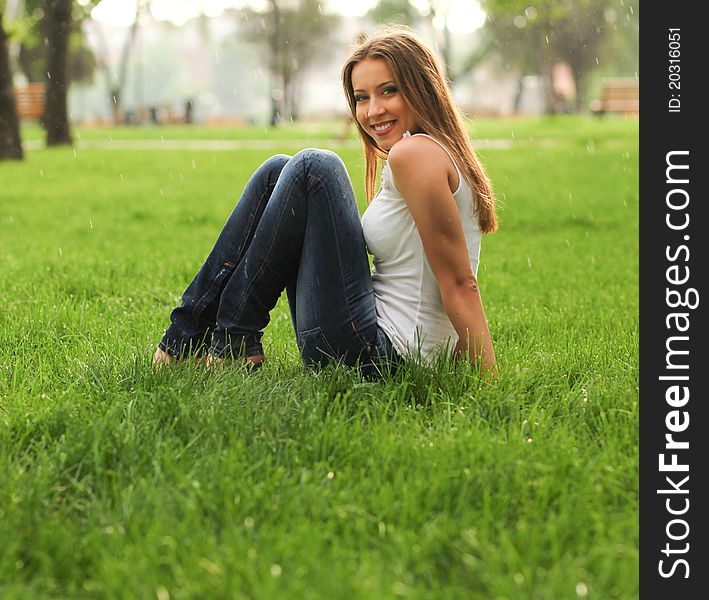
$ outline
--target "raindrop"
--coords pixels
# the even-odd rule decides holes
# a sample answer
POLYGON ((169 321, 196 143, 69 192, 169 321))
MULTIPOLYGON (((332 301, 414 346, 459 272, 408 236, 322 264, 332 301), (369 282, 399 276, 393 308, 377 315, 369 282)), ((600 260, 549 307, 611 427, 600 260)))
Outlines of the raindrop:
POLYGON ((39 171, 40 177, 43 177, 44 175, 43 169, 40 169, 39 171))
POLYGON ((545 35, 545 39, 547 44, 549 44, 549 40, 548 36, 545 35))
POLYGON ((595 60, 597 65, 600 64, 599 61, 598 57, 595 57, 595 60))
POLYGON ((76 149, 73 149, 73 154, 75 158, 79 157, 77 155, 76 149))
POLYGON ((193 170, 196 170, 196 163, 194 159, 191 162, 193 170))
POLYGON ((89 221, 90 225, 90 229, 92 229, 93 231, 94 228, 92 220, 90 219, 89 221))
POLYGON ((47 74, 47 78, 50 79, 51 79, 51 75, 50 72, 45 73, 47 74))

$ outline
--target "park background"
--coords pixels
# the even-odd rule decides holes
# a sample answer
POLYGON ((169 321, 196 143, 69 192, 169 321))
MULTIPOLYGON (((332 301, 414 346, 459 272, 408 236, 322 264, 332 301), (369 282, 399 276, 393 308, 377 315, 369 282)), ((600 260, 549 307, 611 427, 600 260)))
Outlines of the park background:
POLYGON ((224 2, 0 0, 7 67, 0 61, 0 93, 12 88, 15 109, 41 110, 42 119, 22 117, 16 135, 0 101, 0 164, 0 589, 1 597, 488 598, 635 598, 638 593, 637 369, 638 107, 633 95, 603 113, 603 90, 621 81, 624 91, 638 85, 638 1, 606 0, 439 2, 318 3, 302 0, 241 4, 224 2), (445 62, 474 143, 496 189, 502 228, 483 242, 479 278, 500 364, 500 381, 484 386, 469 368, 445 364, 432 371, 411 365, 390 382, 367 382, 343 368, 310 373, 300 365, 283 299, 275 309, 264 339, 269 364, 254 375, 232 368, 210 373, 190 363, 156 373, 150 366, 152 351, 166 325, 169 311, 200 264, 253 169, 271 154, 315 146, 336 150, 346 163, 363 210, 363 161, 354 128, 347 125, 338 68, 358 34, 373 32, 378 22, 406 22, 432 43, 445 62), (64 60, 57 62, 56 27, 63 17, 68 25, 64 60))

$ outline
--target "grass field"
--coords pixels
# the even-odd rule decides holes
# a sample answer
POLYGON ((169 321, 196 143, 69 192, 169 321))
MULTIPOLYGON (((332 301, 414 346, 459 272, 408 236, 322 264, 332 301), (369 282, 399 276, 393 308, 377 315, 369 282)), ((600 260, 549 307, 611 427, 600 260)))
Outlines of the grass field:
POLYGON ((638 296, 638 120, 559 118, 553 120, 477 121, 471 126, 476 139, 508 140, 507 147, 480 146, 498 197, 502 229, 484 240, 479 278, 501 371, 499 381, 484 386, 464 367, 406 368, 391 382, 366 382, 344 368, 308 373, 299 363, 285 303, 281 300, 264 335, 268 364, 251 376, 234 367, 210 373, 188 364, 155 373, 149 362, 168 320, 168 312, 204 258, 251 172, 286 139, 335 148, 347 164, 359 198, 363 198, 362 161, 356 145, 336 145, 337 125, 267 131, 169 128, 77 131, 77 139, 272 139, 272 148, 232 150, 85 148, 29 151, 25 162, 0 165, 0 598, 257 598, 630 599, 638 596, 638 296))

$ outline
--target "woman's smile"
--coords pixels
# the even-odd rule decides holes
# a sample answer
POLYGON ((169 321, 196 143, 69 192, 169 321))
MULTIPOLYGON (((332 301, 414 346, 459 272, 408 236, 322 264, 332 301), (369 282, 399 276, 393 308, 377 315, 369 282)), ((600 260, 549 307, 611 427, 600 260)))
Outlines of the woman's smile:
POLYGON ((376 143, 379 148, 388 151, 395 143, 401 139, 406 131, 416 132, 416 122, 412 111, 398 88, 391 70, 384 59, 370 58, 363 60, 354 66, 351 77, 356 107, 356 119, 360 125, 376 143))

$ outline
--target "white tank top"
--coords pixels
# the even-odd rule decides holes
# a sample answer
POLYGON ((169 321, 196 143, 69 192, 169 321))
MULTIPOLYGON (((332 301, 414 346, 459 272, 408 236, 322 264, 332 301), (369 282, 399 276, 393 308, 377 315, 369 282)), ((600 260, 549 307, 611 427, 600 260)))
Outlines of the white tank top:
MULTIPOLYGON (((457 340, 457 335, 443 307, 439 287, 424 251, 422 242, 407 204, 394 185, 389 165, 386 161, 382 169, 381 188, 362 216, 362 224, 368 251, 373 257, 372 281, 375 297, 378 324, 386 332, 398 354, 430 363, 441 350, 451 352, 457 340)), ((425 136, 439 144, 451 158, 458 174, 459 184, 453 195, 459 211, 473 273, 477 275, 482 234, 477 217, 472 212, 473 198, 471 190, 449 152, 440 142, 425 134, 414 134, 425 136)), ((403 137, 411 136, 408 132, 403 137)))

